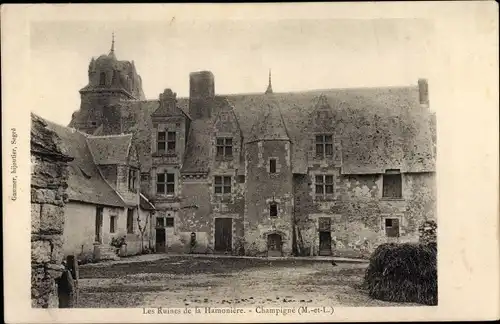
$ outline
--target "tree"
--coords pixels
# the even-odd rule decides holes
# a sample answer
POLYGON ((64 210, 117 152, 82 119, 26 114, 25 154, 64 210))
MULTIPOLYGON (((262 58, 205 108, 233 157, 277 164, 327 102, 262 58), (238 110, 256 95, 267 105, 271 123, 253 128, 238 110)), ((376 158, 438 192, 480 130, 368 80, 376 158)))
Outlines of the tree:
POLYGON ((137 218, 138 228, 140 232, 141 242, 141 253, 144 253, 144 241, 143 243, 145 233, 149 223, 149 220, 152 216, 153 212, 149 212, 149 213, 145 221, 143 226, 142 221, 140 217, 140 213, 138 211, 137 216, 137 218))

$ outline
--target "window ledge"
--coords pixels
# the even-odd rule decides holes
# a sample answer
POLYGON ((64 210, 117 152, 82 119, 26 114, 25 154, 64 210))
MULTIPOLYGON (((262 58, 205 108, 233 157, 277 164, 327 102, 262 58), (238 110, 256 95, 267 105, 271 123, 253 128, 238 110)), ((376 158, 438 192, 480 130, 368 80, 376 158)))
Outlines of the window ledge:
POLYGON ((214 198, 216 201, 223 202, 231 202, 232 200, 232 194, 214 194, 214 198))
POLYGON ((234 157, 232 156, 216 156, 215 159, 217 161, 222 161, 220 162, 229 161, 233 161, 234 159, 234 157))
POLYGON ((177 156, 177 152, 156 152, 151 155, 154 157, 175 157, 177 156))
POLYGON ((333 194, 331 195, 327 195, 315 194, 315 200, 318 201, 337 201, 337 200, 333 194))

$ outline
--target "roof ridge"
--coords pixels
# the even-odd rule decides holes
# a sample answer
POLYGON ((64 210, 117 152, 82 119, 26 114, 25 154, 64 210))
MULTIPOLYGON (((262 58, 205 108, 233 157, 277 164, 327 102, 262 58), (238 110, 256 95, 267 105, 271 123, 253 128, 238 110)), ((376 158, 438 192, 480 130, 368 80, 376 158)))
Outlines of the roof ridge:
POLYGON ((99 135, 89 135, 86 137, 92 139, 95 138, 111 138, 122 137, 133 136, 133 133, 125 133, 127 134, 123 134, 99 135))
POLYGON ((86 137, 92 136, 90 134, 83 132, 73 127, 65 126, 56 122, 52 121, 38 115, 36 115, 37 117, 41 119, 49 125, 60 127, 66 130, 68 130, 74 133, 78 133, 86 137))

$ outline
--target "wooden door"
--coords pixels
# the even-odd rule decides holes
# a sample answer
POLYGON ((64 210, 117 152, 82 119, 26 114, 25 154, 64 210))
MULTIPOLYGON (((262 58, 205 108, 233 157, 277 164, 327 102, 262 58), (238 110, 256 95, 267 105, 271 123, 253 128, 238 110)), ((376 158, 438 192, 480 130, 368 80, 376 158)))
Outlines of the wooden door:
POLYGON ((161 253, 166 252, 166 237, 165 228, 156 228, 156 252, 157 252, 161 253))
POLYGON ((331 232, 321 231, 319 234, 319 255, 323 256, 327 256, 331 255, 331 232))
POLYGON ((267 239, 268 252, 268 256, 282 256, 282 240, 280 235, 275 233, 273 234, 268 235, 267 239))
POLYGON ((215 218, 215 252, 231 252, 232 248, 232 218, 215 218))

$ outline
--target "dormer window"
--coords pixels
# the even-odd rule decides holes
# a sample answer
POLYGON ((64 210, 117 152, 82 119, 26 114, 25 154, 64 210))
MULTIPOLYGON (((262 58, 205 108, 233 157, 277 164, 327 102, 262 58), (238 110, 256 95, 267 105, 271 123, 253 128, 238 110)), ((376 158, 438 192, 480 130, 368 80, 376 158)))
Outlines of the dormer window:
POLYGON ((174 132, 170 132, 160 131, 162 132, 158 132, 157 143, 157 149, 158 153, 175 153, 176 145, 176 133, 174 132))
POLYGON ((220 137, 216 139, 216 156, 219 158, 232 158, 233 152, 232 138, 224 138, 220 137))
POLYGON ((129 169, 128 184, 128 189, 131 191, 136 191, 137 187, 137 170, 133 169, 129 169))
POLYGON ((333 137, 334 136, 326 134, 328 135, 316 135, 316 140, 315 138, 316 146, 316 155, 318 158, 322 158, 329 157, 333 156, 333 137))

